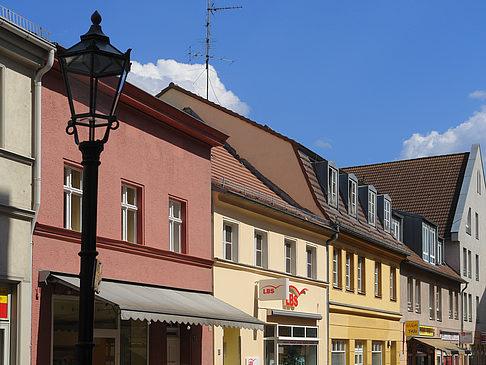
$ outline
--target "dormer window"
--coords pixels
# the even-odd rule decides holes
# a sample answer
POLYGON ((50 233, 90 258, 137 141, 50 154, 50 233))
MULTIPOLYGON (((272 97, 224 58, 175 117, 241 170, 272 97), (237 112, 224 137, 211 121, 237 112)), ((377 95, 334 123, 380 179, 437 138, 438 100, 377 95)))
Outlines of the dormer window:
POLYGON ((381 222, 382 222, 383 228, 385 232, 390 233, 391 231, 391 198, 386 194, 380 194, 377 198, 377 202, 378 216, 381 222))
POLYGON ((363 185, 358 187, 358 193, 361 206, 368 220, 368 222, 371 226, 376 227, 377 205, 377 193, 375 188, 371 185, 363 185))
MULTIPOLYGON (((428 223, 422 222, 422 254, 423 260, 432 264, 436 263, 437 239, 436 228, 428 223)), ((442 251, 438 254, 442 255, 442 251)), ((440 261, 440 256, 437 260, 440 261)))
POLYGON ((337 198, 338 200, 337 194, 338 188, 337 190, 338 184, 338 174, 336 169, 332 167, 329 167, 329 171, 328 174, 329 178, 328 187, 328 201, 329 205, 333 207, 337 207, 337 198))
POLYGON ((373 226, 376 226, 376 194, 373 190, 368 190, 368 223, 373 226))
POLYGON ((349 211, 349 215, 356 217, 357 215, 357 185, 356 181, 350 179, 349 182, 349 194, 348 203, 349 211))
POLYGON ((397 216, 392 216, 392 218, 391 229, 393 234, 398 241, 402 242, 401 231, 401 219, 397 216))
POLYGON ((339 183, 340 193, 345 204, 349 215, 353 217, 353 218, 357 218, 358 200, 358 180, 354 174, 339 174, 339 183))

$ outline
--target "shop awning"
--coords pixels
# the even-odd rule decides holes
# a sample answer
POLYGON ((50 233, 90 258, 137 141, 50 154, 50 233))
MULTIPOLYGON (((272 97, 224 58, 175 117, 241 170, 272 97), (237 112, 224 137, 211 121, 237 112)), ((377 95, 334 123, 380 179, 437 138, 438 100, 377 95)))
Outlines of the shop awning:
POLYGON ((449 355, 453 353, 464 352, 466 350, 450 342, 437 338, 432 338, 414 337, 413 339, 420 342, 424 344, 435 348, 445 352, 449 355))
MULTIPOLYGON (((121 310, 121 320, 130 320, 164 321, 171 323, 181 323, 195 325, 211 325, 263 330, 264 323, 256 318, 207 293, 198 292, 151 286, 147 286, 115 281, 102 280, 99 294, 95 294, 97 298, 115 305, 121 310)), ((79 278, 60 274, 45 273, 44 277, 48 280, 58 282, 79 291, 79 278)))
POLYGON ((296 312, 292 311, 275 309, 271 309, 271 314, 274 315, 302 318, 306 319, 310 319, 321 320, 323 316, 317 313, 296 312))

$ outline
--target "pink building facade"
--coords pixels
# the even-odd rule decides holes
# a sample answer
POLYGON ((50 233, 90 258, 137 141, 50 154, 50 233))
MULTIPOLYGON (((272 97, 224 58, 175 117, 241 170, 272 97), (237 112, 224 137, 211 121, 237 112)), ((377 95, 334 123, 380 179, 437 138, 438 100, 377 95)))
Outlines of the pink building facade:
MULTIPOLYGON (((95 364, 206 364, 212 362, 212 325, 259 326, 248 318, 238 317, 239 313, 226 304, 212 297, 210 148, 223 144, 227 136, 184 112, 174 108, 137 88, 127 83, 117 112, 121 127, 112 132, 102 154, 99 172, 97 248, 102 265, 102 280, 95 307, 95 364), (203 302, 207 312, 196 309, 203 302)), ((76 364, 74 345, 77 340, 77 277, 79 266, 82 177, 81 154, 73 140, 65 131, 66 122, 70 117, 60 68, 56 64, 44 78, 42 96, 42 184, 41 207, 34 236, 33 262, 32 343, 32 364, 76 364)))

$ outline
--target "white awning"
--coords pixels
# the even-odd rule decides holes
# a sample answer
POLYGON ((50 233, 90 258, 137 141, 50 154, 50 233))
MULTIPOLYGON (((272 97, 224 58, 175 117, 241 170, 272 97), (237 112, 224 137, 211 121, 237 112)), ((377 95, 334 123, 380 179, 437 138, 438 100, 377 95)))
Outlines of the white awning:
MULTIPOLYGON (((99 288, 100 292, 95 295, 98 299, 109 302, 120 308, 122 321, 130 319, 136 320, 161 321, 171 323, 181 323, 193 325, 211 325, 263 330, 264 322, 232 306, 208 293, 182 290, 107 280, 102 280, 99 288)), ((48 276, 43 274, 45 278, 79 290, 79 277, 51 273, 48 276)))

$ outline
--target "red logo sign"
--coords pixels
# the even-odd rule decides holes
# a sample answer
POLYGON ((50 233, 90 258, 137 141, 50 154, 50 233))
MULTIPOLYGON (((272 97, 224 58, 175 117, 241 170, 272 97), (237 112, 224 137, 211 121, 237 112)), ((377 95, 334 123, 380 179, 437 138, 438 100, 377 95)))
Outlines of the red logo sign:
POLYGON ((267 285, 262 288, 263 295, 264 294, 271 294, 275 293, 275 290, 284 285, 272 286, 274 285, 267 285))
POLYGON ((285 302, 284 306, 293 309, 298 306, 299 303, 298 298, 308 290, 309 289, 305 288, 300 291, 294 286, 293 285, 289 285, 289 299, 284 301, 285 302))

